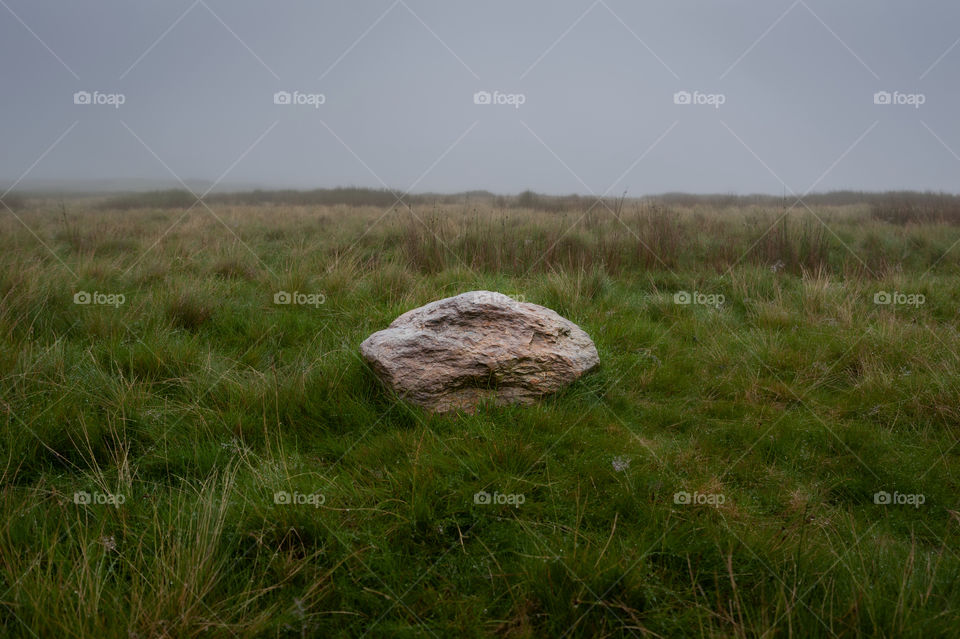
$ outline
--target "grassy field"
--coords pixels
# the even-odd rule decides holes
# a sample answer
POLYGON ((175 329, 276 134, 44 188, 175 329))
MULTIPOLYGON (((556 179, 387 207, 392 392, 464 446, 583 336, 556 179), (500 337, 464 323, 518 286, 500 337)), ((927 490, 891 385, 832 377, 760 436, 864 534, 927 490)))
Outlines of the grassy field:
POLYGON ((960 215, 937 202, 819 204, 783 209, 777 201, 589 201, 545 207, 536 198, 506 203, 478 196, 474 201, 417 201, 412 208, 224 199, 207 206, 175 198, 54 201, 19 197, 0 217, 0 628, 4 637, 755 637, 954 637, 960 622, 960 446, 960 285, 960 215), (402 312, 436 299, 474 289, 495 290, 552 308, 586 329, 600 351, 601 369, 536 407, 481 410, 473 415, 430 416, 387 395, 359 358, 358 343, 402 312), (278 292, 307 303, 275 304, 278 292))

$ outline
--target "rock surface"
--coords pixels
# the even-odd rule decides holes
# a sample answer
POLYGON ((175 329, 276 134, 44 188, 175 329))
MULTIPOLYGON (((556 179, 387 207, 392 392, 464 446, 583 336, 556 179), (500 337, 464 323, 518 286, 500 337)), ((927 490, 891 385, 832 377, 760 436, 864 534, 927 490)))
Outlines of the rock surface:
POLYGON ((587 333, 552 310, 535 304, 518 302, 503 294, 486 291, 473 291, 433 302, 400 315, 384 330, 372 334, 360 346, 361 353, 380 379, 398 395, 431 411, 473 410, 481 401, 492 400, 496 405, 533 403, 542 396, 558 391, 598 365, 599 359, 595 346, 587 333))

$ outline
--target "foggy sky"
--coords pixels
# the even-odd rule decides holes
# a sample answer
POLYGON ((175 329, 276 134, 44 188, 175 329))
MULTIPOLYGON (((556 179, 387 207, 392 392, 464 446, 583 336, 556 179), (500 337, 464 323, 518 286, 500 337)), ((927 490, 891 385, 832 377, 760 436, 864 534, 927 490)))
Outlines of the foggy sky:
POLYGON ((0 67, 3 77, 0 172, 3 189, 22 176, 21 188, 48 180, 206 180, 232 186, 317 188, 350 185, 445 192, 480 189, 511 194, 526 189, 550 193, 757 192, 908 189, 960 191, 960 87, 960 5, 954 0, 810 0, 512 1, 406 0, 333 1, 127 0, 0 0, 0 67), (83 92, 122 95, 123 104, 74 104, 74 93, 83 92), (323 95, 323 104, 274 104, 274 94, 283 91, 302 96, 323 95), (474 104, 476 92, 507 94, 523 104, 474 104), (675 94, 682 91, 719 104, 675 104, 675 94), (875 94, 883 90, 906 104, 875 104, 875 94))

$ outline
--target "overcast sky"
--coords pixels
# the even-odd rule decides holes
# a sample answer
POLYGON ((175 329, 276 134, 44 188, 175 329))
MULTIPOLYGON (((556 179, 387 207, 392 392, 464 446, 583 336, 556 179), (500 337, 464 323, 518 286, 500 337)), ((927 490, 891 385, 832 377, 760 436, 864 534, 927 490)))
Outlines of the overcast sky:
POLYGON ((847 189, 908 189, 960 191, 960 4, 954 0, 709 0, 488 0, 483 2, 452 0, 154 0, 0 0, 0 65, 4 82, 0 177, 8 186, 22 176, 21 187, 49 180, 219 180, 221 185, 312 188, 351 185, 446 192, 475 189, 512 193, 527 189, 551 193, 768 192, 847 189))

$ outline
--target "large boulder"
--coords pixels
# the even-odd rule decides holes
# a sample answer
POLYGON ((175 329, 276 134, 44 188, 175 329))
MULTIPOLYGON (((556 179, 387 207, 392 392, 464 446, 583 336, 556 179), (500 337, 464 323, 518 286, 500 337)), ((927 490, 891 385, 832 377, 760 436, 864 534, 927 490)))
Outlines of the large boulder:
POLYGON ((522 303, 498 292, 473 291, 433 302, 400 315, 384 330, 372 334, 360 346, 361 354, 385 384, 404 399, 435 412, 459 410, 471 411, 482 401, 491 400, 498 405, 518 403, 529 404, 566 386, 599 364, 597 351, 589 335, 576 325, 548 308, 529 303, 522 303))

